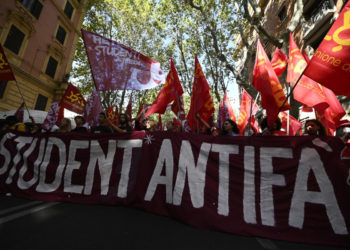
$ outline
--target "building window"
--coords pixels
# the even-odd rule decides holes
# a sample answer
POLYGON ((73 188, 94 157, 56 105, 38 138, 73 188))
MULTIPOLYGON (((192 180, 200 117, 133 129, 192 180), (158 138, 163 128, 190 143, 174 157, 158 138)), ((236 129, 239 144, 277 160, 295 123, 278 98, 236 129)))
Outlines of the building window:
POLYGON ((8 34, 8 35, 4 44, 4 46, 16 54, 20 53, 19 52, 25 36, 26 35, 15 26, 13 25, 12 24, 8 34))
POLYGON ((39 94, 37 98, 36 104, 35 106, 35 110, 40 110, 45 111, 48 100, 48 98, 40 94, 39 94))
POLYGON ((49 56, 51 57, 49 58, 45 73, 51 77, 54 78, 57 68, 58 64, 57 59, 56 61, 53 57, 49 56))
POLYGON ((280 11, 278 15, 279 18, 282 24, 284 22, 287 16, 287 11, 285 6, 283 6, 283 7, 280 11))
POLYGON ((56 34, 56 38, 63 46, 66 36, 67 32, 66 31, 62 26, 59 26, 56 34))
POLYGON ((39 19, 43 5, 42 4, 39 0, 19 0, 19 1, 33 16, 37 19, 39 19))
POLYGON ((71 18, 73 14, 74 8, 71 3, 67 0, 64 10, 64 12, 69 19, 71 19, 71 18))
POLYGON ((8 82, 6 81, 0 81, 0 99, 2 99, 4 95, 5 90, 8 82))

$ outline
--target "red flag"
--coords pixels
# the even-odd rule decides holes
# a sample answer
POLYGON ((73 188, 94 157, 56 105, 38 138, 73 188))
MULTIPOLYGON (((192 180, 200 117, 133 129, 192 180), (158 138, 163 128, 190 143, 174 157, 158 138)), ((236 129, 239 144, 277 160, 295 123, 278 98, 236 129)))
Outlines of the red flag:
MULTIPOLYGON (((295 99, 306 106, 316 108, 320 110, 328 108, 327 100, 323 92, 317 83, 309 78, 307 76, 303 75, 294 90, 293 93, 295 99)), ((294 41, 292 36, 290 32, 289 57, 289 63, 288 68, 287 81, 293 85, 294 85, 301 74, 307 65, 307 62, 294 41)))
POLYGON ((178 120, 182 122, 183 124, 186 119, 184 107, 183 97, 182 95, 178 97, 174 100, 174 101, 171 107, 172 111, 176 114, 178 120))
POLYGON ((131 124, 132 116, 132 94, 131 92, 130 96, 128 105, 127 105, 125 113, 127 113, 125 114, 129 117, 129 121, 131 124))
POLYGON ((146 113, 145 115, 146 117, 151 114, 154 113, 164 114, 165 110, 166 112, 167 105, 183 94, 183 90, 174 64, 172 58, 171 61, 171 65, 170 70, 167 76, 166 81, 152 105, 146 113))
POLYGON ((310 61, 308 54, 307 55, 306 51, 303 50, 302 52, 302 56, 303 54, 305 61, 306 59, 307 65, 310 61))
POLYGON ((67 88, 64 95, 61 100, 59 105, 60 107, 65 108, 71 111, 76 113, 81 114, 83 113, 85 108, 86 102, 84 98, 76 87, 70 83, 67 88))
POLYGON ((85 107, 84 116, 86 120, 86 122, 90 124, 90 126, 98 126, 98 117, 99 115, 102 111, 102 105, 101 103, 99 91, 98 91, 94 88, 92 93, 85 107))
POLYGON ((254 116, 252 116, 251 121, 251 125, 252 129, 256 132, 254 133, 258 133, 260 132, 260 128, 258 122, 256 121, 254 116))
POLYGON ((230 119, 236 122, 236 116, 230 102, 228 98, 227 93, 225 93, 223 99, 224 102, 228 110, 230 119))
POLYGON ((46 131, 50 131, 52 127, 56 124, 58 116, 59 110, 59 108, 58 101, 54 101, 51 106, 48 112, 47 116, 42 125, 42 128, 46 130, 46 131))
POLYGON ((0 81, 8 81, 15 80, 15 78, 12 71, 5 54, 3 48, 0 43, 0 81))
POLYGON ((207 122, 214 111, 214 105, 209 92, 210 88, 197 58, 196 56, 195 61, 195 73, 192 92, 190 109, 188 113, 187 118, 189 125, 192 131, 197 131, 197 121, 196 114, 199 113, 202 119, 207 122))
POLYGON ((280 76, 285 70, 287 66, 288 59, 286 55, 278 48, 277 47, 274 53, 273 57, 271 61, 271 64, 277 76, 280 76))
POLYGON ((17 119, 19 123, 23 123, 24 117, 24 102, 22 102, 22 103, 15 113, 14 115, 17 119))
MULTIPOLYGON (((268 125, 272 125, 275 121, 277 117, 279 110, 286 98, 281 85, 276 74, 273 69, 268 57, 261 44, 260 40, 258 40, 257 51, 254 69, 253 74, 253 84, 257 91, 261 93, 262 108, 266 109, 268 121, 268 125)), ((286 102, 281 111, 290 109, 288 102, 286 102)))
POLYGON ((139 53, 132 49, 97 34, 82 30, 82 35, 95 84, 97 90, 103 91, 117 89, 147 89, 155 87, 164 82, 164 75, 160 68, 160 63, 139 53))
POLYGON ((108 108, 106 112, 107 117, 110 121, 114 121, 114 114, 115 116, 114 111, 114 106, 112 106, 108 108))
POLYGON ((158 120, 157 129, 158 131, 162 131, 163 129, 162 123, 161 114, 158 114, 158 120))
MULTIPOLYGON (((244 131, 245 128, 248 123, 250 115, 251 104, 252 100, 251 96, 243 89, 242 97, 241 102, 240 109, 240 113, 237 124, 238 127, 241 135, 243 135, 244 131)), ((255 103, 252 108, 252 115, 253 115, 257 112, 259 108, 257 104, 255 103)))
POLYGON ((305 75, 318 82, 330 89, 333 90, 336 95, 345 95, 350 97, 350 84, 349 80, 350 72, 350 31, 349 27, 350 21, 350 1, 344 7, 337 19, 314 54, 307 68, 304 73, 305 75))
MULTIPOLYGON (((302 123, 297 120, 297 119, 290 115, 289 116, 289 136, 295 136, 295 135, 299 130, 302 126, 302 123)), ((284 112, 280 112, 279 116, 281 120, 282 124, 282 128, 287 132, 288 114, 289 113, 284 112)))

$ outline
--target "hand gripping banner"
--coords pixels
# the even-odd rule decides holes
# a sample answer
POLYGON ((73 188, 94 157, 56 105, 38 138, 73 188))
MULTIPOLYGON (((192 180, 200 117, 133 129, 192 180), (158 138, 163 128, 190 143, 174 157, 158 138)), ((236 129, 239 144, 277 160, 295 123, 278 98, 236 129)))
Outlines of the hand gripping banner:
POLYGON ((292 241, 343 246, 350 246, 350 187, 348 182, 350 163, 348 159, 339 159, 345 145, 339 138, 302 136, 298 137, 220 137, 205 136, 168 132, 135 132, 118 135, 112 134, 44 133, 33 136, 25 133, 7 131, 0 136, 0 192, 9 192, 17 196, 48 201, 64 201, 84 203, 134 206, 150 212, 173 217, 193 226, 238 234, 292 241))

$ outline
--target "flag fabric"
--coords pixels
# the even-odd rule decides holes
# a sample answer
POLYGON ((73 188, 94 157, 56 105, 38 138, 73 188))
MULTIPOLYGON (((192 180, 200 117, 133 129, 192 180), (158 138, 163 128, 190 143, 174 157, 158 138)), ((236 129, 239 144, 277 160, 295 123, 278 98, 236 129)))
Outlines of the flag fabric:
POLYGON ((17 119, 17 120, 19 123, 23 123, 24 119, 24 102, 22 102, 22 103, 18 109, 16 111, 14 115, 17 119))
POLYGON ((114 106, 112 106, 108 108, 106 112, 107 118, 111 121, 115 120, 114 119, 114 114, 115 116, 114 111, 114 106))
POLYGON ((52 128, 56 123, 58 118, 59 110, 59 106, 58 101, 54 101, 51 106, 48 112, 47 116, 42 125, 42 128, 47 131, 50 131, 52 128))
POLYGON ((307 69, 305 70, 304 75, 305 75, 334 91, 335 95, 344 95, 350 97, 350 84, 349 80, 350 72, 350 31, 349 27, 350 21, 350 1, 343 8, 337 19, 314 54, 307 69))
POLYGON ((279 48, 276 48, 276 49, 272 58, 271 63, 272 66, 274 71, 275 71, 276 75, 279 76, 284 72, 287 66, 288 58, 279 48))
POLYGON ((302 52, 302 56, 303 54, 305 61, 306 59, 307 65, 310 61, 308 54, 307 55, 306 51, 303 50, 302 52))
POLYGON ((102 111, 103 110, 100 97, 99 91, 98 91, 94 88, 92 93, 85 107, 84 116, 86 121, 91 127, 94 126, 98 126, 98 117, 99 115, 102 111))
POLYGON ((251 127, 255 132, 256 133, 260 133, 260 128, 258 122, 256 120, 254 115, 252 115, 251 122, 251 127))
POLYGON ((64 95, 61 100, 59 104, 60 107, 64 108, 76 113, 81 114, 83 113, 85 108, 86 102, 84 98, 80 92, 74 85, 70 83, 67 88, 64 95))
POLYGON ((298 131, 299 131, 302 126, 302 123, 297 120, 297 119, 290 115, 286 112, 280 112, 279 117, 281 120, 282 124, 282 128, 287 134, 288 128, 287 130, 288 119, 288 115, 289 117, 289 136, 295 136, 298 131))
POLYGON ((236 122, 236 116, 231 104, 228 97, 227 93, 225 93, 223 99, 224 102, 228 110, 230 119, 236 122))
POLYGON ((146 117, 151 114, 154 113, 163 114, 166 110, 169 103, 170 103, 183 94, 183 90, 180 81, 174 64, 172 58, 171 60, 171 65, 170 70, 167 76, 166 81, 152 105, 148 110, 145 115, 146 117))
MULTIPOLYGON (((322 90, 320 89, 319 84, 311 79, 304 75, 303 75, 294 90, 293 93, 294 98, 302 104, 316 109, 323 110, 329 107, 328 106, 327 99, 322 90)), ((303 54, 300 51, 293 38, 290 32, 289 57, 289 61, 287 77, 287 82, 291 83, 293 87, 299 77, 303 72, 307 65, 306 61, 303 54)))
POLYGON ((197 121, 196 115, 198 112, 202 119, 207 122, 214 111, 214 105, 209 91, 210 88, 197 58, 196 56, 195 61, 195 73, 192 91, 190 109, 188 113, 187 118, 188 124, 192 131, 197 131, 197 126, 199 125, 197 121))
POLYGON ((96 88, 97 90, 102 91, 118 89, 122 90, 127 89, 129 90, 136 89, 140 90, 153 88, 164 82, 165 77, 160 67, 160 63, 130 48, 97 34, 82 30, 82 35, 96 88))
POLYGON ((184 109, 184 105, 183 96, 181 95, 182 96, 178 96, 174 101, 171 107, 171 109, 175 114, 176 115, 178 120, 181 121, 181 122, 183 126, 186 119, 185 111, 184 109))
POLYGON ((3 48, 0 43, 0 81, 7 81, 16 80, 13 73, 11 68, 9 64, 5 54, 3 48))
POLYGON ((266 109, 268 124, 269 126, 274 123, 278 115, 279 110, 283 111, 290 109, 290 105, 287 101, 281 109, 281 107, 286 98, 281 85, 276 74, 273 69, 268 57, 261 44, 260 40, 258 40, 257 50, 254 69, 253 72, 253 84, 257 91, 261 92, 261 104, 264 109, 266 109))
MULTIPOLYGON (((244 131, 245 128, 249 121, 251 105, 252 105, 252 101, 253 101, 250 95, 243 89, 240 108, 240 114, 237 123, 237 125, 239 129, 241 135, 243 135, 244 131)), ((252 117, 259 109, 258 105, 255 103, 252 107, 252 117)))
POLYGON ((126 108, 125 114, 127 115, 129 119, 129 123, 131 123, 132 117, 132 94, 131 92, 128 104, 126 108))

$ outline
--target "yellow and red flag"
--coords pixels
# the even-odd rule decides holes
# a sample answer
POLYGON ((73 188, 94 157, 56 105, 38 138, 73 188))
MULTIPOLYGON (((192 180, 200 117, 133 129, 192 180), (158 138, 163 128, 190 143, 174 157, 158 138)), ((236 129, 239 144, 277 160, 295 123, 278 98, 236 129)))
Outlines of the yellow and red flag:
POLYGON ((283 111, 291 108, 288 102, 281 108, 282 105, 286 99, 284 92, 276 74, 273 69, 268 57, 261 44, 260 40, 258 40, 257 51, 254 68, 253 75, 253 84, 257 91, 261 92, 261 104, 264 109, 266 109, 268 122, 268 125, 272 125, 275 121, 278 115, 279 110, 283 111))
MULTIPOLYGON (((320 110, 325 109, 329 106, 327 103, 327 99, 323 92, 317 83, 311 79, 304 75, 303 75, 300 80, 298 84, 295 88, 293 92, 294 98, 301 103, 306 106, 316 108, 320 110)), ((290 32, 289 55, 289 61, 287 77, 287 81, 293 86, 303 72, 307 65, 306 60, 296 44, 290 32)))
POLYGON ((152 105, 148 110, 145 115, 146 117, 151 114, 154 113, 164 114, 166 110, 168 104, 175 100, 183 94, 183 90, 180 81, 174 64, 172 58, 171 59, 171 65, 170 70, 167 76, 166 81, 152 105))
POLYGON ((0 43, 0 81, 8 81, 15 80, 15 78, 12 71, 10 66, 6 57, 3 49, 0 43))
POLYGON ((287 132, 288 117, 289 115, 289 136, 295 136, 295 134, 299 131, 302 126, 302 123, 297 120, 297 119, 290 115, 286 112, 280 112, 279 116, 281 120, 282 124, 282 129, 283 129, 287 132))
POLYGON ((60 108, 64 108, 76 113, 81 114, 85 111, 86 102, 84 98, 80 92, 74 85, 70 84, 69 84, 64 95, 61 100, 59 104, 60 108))
POLYGON ((209 90, 210 88, 197 58, 196 56, 195 61, 195 73, 192 92, 190 109, 187 115, 187 119, 190 127, 192 131, 197 131, 197 121, 196 114, 198 113, 204 121, 208 122, 208 121, 215 109, 209 90))
POLYGON ((287 66, 288 61, 288 57, 278 48, 277 47, 274 53, 273 57, 271 61, 271 64, 277 76, 280 76, 285 70, 287 66))
POLYGON ((106 114, 109 120, 112 121, 114 120, 114 106, 112 106, 108 108, 106 112, 106 114))
MULTIPOLYGON (((250 116, 252 99, 250 95, 243 89, 242 98, 241 97, 240 114, 237 123, 237 125, 239 129, 241 135, 243 135, 244 131, 245 128, 248 123, 249 119, 250 116)), ((254 104, 252 108, 252 116, 257 112, 259 108, 257 104, 254 104)))
POLYGON ((307 76, 334 91, 335 94, 340 95, 345 95, 350 97, 350 84, 349 80, 350 74, 350 1, 344 7, 337 19, 314 54, 307 68, 304 73, 307 76))

